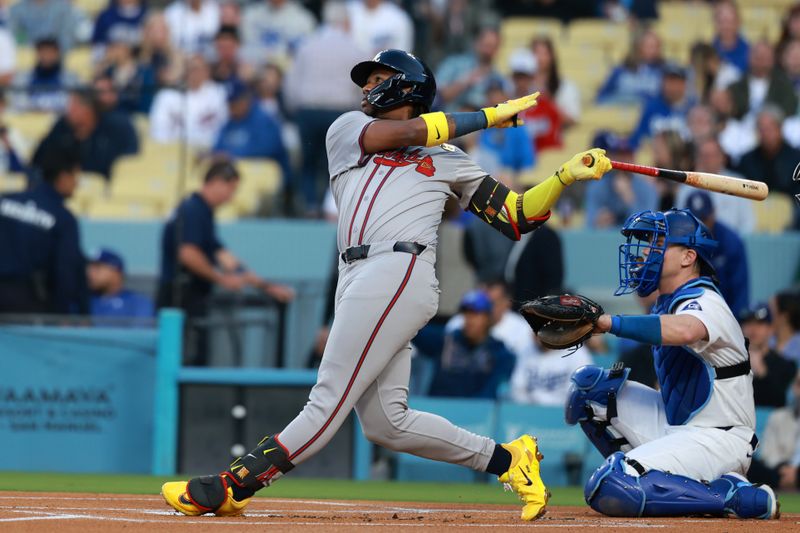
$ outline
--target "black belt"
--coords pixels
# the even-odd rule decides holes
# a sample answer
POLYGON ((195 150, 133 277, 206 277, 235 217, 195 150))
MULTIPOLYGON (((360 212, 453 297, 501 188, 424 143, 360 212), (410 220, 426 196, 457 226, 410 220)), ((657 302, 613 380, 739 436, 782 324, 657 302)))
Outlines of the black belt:
POLYGON ((747 375, 751 371, 751 367, 749 359, 745 361, 734 365, 723 367, 715 367, 715 372, 716 374, 715 379, 727 379, 743 375, 747 375))
MULTIPOLYGON (((755 432, 750 440, 750 444, 753 451, 755 451, 759 443, 759 439, 757 437, 755 432)), ((717 429, 720 429, 724 431, 728 431, 734 427, 735 426, 726 426, 722 427, 717 427, 717 429)))
MULTIPOLYGON (((351 262, 367 258, 369 254, 370 245, 366 244, 347 248, 340 256, 345 263, 351 263, 351 262)), ((415 255, 421 254, 426 248, 426 246, 415 242, 399 241, 393 245, 393 251, 408 253, 415 255)))

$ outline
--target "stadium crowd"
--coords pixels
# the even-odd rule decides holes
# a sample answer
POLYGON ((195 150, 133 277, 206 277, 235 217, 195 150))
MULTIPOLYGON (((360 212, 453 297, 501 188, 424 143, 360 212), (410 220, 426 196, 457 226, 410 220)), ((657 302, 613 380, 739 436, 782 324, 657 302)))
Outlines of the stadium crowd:
MULTIPOLYGON (((615 171, 599 181, 568 189, 548 224, 516 245, 470 215, 449 208, 444 216, 463 236, 462 252, 479 286, 463 287, 445 319, 425 328, 416 340, 415 392, 513 399, 520 402, 561 405, 573 370, 609 348, 595 342, 567 358, 538 344, 514 307, 532 297, 564 289, 564 264, 559 227, 618 228, 633 211, 688 207, 711 228, 721 245, 714 262, 722 291, 749 338, 758 405, 780 408, 770 426, 799 425, 800 293, 787 288, 765 304, 749 302, 748 267, 741 235, 764 230, 800 229, 800 209, 791 197, 798 192, 791 178, 800 155, 800 4, 784 9, 780 32, 745 32, 740 4, 729 0, 711 2, 535 0, 362 0, 340 1, 256 0, 114 0, 94 14, 67 0, 0 0, 0 174, 26 175, 26 190, 0 198, 0 249, 40 246, 54 251, 0 258, 0 311, 151 316, 154 302, 124 289, 125 260, 110 249, 86 259, 78 244, 74 196, 79 172, 99 174, 112 192, 122 161, 155 156, 157 145, 183 145, 192 158, 189 168, 206 177, 199 192, 167 202, 160 214, 177 213, 193 231, 176 234, 176 215, 165 224, 158 304, 169 304, 178 270, 188 272, 200 291, 185 287, 183 304, 202 314, 211 285, 236 291, 250 284, 285 302, 292 292, 255 276, 216 240, 213 211, 233 201, 239 181, 236 160, 270 159, 280 171, 269 213, 293 217, 335 219, 325 156, 325 132, 337 115, 358 107, 361 95, 348 76, 352 65, 387 47, 414 50, 434 69, 438 83, 437 110, 472 110, 540 90, 539 104, 524 114, 524 128, 478 131, 458 142, 487 172, 517 190, 550 173, 563 156, 592 145, 605 148, 614 160, 651 163, 664 168, 705 171, 765 181, 774 199, 769 210, 757 212, 752 202, 615 171), (660 25, 662 11, 678 3, 710 15, 709 37, 668 52, 660 25), (579 68, 601 73, 589 87, 573 77, 579 24, 588 20, 622 27, 609 50, 583 49, 579 68), (26 137, 12 118, 36 114, 58 117, 41 138, 26 137), (526 40, 506 43, 512 32, 513 17, 542 17, 550 31, 528 30, 526 40), (40 242, 14 225, 23 220, 64 226, 58 237, 40 242), (70 57, 88 57, 81 73, 71 71, 70 57), (24 209, 29 198, 42 202, 44 213, 24 209), (29 295, 45 291, 51 295, 34 306, 29 295), (630 124, 614 111, 638 110, 630 124), (609 108, 604 124, 588 118, 609 108), (32 282, 28 293, 18 281, 32 282)), ((765 438, 764 476, 778 476, 783 489, 797 485, 800 448, 765 438)), ((623 342, 612 350, 633 370, 633 378, 652 386, 654 377, 646 346, 623 342)), ((320 356, 325 329, 315 350, 320 356)))

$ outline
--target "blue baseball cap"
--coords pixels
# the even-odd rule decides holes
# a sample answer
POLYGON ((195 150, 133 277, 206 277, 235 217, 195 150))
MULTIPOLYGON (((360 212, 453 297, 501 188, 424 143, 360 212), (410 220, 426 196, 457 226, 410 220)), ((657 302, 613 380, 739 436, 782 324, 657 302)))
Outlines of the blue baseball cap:
POLYGON ((710 195, 704 191, 694 191, 688 195, 686 199, 685 208, 690 210, 697 218, 704 220, 714 212, 714 206, 710 195))
POLYGON ((764 302, 760 302, 749 308, 742 311, 739 316, 739 322, 742 323, 753 321, 763 322, 768 323, 772 323, 772 315, 769 306, 764 302))
POLYGON ((469 311, 481 313, 490 313, 492 309, 492 304, 491 300, 486 292, 481 290, 471 290, 463 296, 459 307, 461 311, 469 311))
POLYGON ((108 265, 116 269, 121 273, 125 272, 124 262, 121 256, 115 252, 107 248, 100 248, 90 259, 90 263, 100 263, 108 265))
POLYGON ((231 82, 230 82, 226 88, 227 90, 227 102, 230 103, 238 100, 243 98, 251 96, 251 92, 249 88, 245 83, 238 79, 235 79, 231 82))

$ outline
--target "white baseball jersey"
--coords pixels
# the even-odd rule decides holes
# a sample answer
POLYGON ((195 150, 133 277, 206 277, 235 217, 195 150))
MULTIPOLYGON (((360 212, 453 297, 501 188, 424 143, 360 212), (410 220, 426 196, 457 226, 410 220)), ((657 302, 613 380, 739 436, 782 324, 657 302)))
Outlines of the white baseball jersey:
POLYGON ((570 355, 570 350, 551 350, 543 351, 533 346, 518 357, 510 382, 511 398, 515 403, 527 403, 539 405, 563 406, 568 396, 573 372, 582 366, 594 364, 591 355, 586 347, 580 347, 575 353, 570 355))
POLYGON ((368 155, 363 152, 362 138, 368 124, 375 119, 359 111, 344 113, 331 125, 326 138, 332 192, 339 212, 338 231, 338 246, 340 251, 362 244, 396 241, 408 241, 428 245, 435 245, 437 232, 447 196, 456 195, 465 209, 486 172, 478 166, 461 150, 446 144, 435 147, 411 147, 368 155))

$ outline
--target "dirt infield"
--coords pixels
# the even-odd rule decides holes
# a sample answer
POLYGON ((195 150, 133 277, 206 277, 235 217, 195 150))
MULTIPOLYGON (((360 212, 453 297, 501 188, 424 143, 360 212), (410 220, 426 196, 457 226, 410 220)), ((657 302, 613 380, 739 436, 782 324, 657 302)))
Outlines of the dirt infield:
POLYGON ((677 519, 615 519, 603 517, 586 508, 570 507, 552 507, 544 517, 534 523, 525 523, 518 520, 519 507, 490 505, 423 504, 419 503, 337 501, 325 500, 297 500, 256 498, 249 507, 247 516, 235 518, 186 517, 170 511, 159 496, 135 496, 92 494, 30 493, 0 493, 0 531, 39 533, 57 531, 58 533, 123 531, 133 533, 157 531, 216 532, 224 531, 315 532, 347 532, 377 528, 381 531, 408 528, 433 530, 437 529, 466 528, 474 530, 517 531, 521 528, 558 531, 586 528, 601 528, 612 531, 639 531, 643 529, 709 531, 797 531, 800 527, 800 515, 785 515, 778 521, 760 522, 726 519, 681 518, 677 519))

